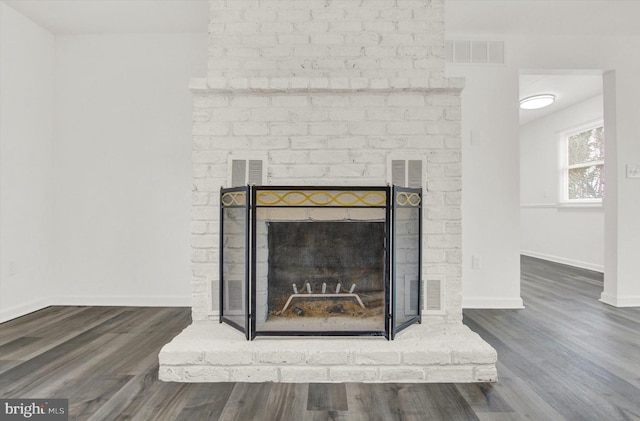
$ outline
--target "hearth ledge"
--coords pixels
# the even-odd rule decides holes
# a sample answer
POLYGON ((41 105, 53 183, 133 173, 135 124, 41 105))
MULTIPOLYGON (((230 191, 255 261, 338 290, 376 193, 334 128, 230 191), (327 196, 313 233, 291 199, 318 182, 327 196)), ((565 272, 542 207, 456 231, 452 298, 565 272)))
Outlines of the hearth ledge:
POLYGON ((365 382, 376 383, 497 382, 496 360, 498 355, 494 349, 462 323, 449 323, 413 326, 398 334, 392 342, 380 337, 260 337, 248 342, 241 333, 226 325, 213 321, 196 321, 163 347, 159 355, 159 378, 164 381, 185 382, 269 382, 314 383, 365 382))
POLYGON ((316 93, 369 93, 373 94, 390 93, 460 94, 465 85, 465 78, 423 79, 418 80, 408 79, 398 79, 390 83, 376 83, 376 79, 356 78, 351 77, 339 78, 313 78, 292 77, 288 78, 239 78, 235 79, 219 78, 192 78, 189 82, 189 89, 194 92, 205 91, 210 93, 229 94, 293 94, 316 93))

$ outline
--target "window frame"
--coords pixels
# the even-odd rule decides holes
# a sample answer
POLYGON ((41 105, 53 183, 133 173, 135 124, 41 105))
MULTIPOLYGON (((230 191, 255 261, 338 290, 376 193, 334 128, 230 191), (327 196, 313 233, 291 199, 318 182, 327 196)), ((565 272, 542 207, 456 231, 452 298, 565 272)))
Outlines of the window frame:
MULTIPOLYGON (((569 137, 576 134, 602 127, 604 128, 604 122, 603 118, 599 118, 558 132, 559 146, 559 178, 560 182, 559 191, 559 205, 600 205, 603 203, 604 193, 602 198, 589 198, 573 199, 569 198, 569 170, 579 168, 586 168, 588 167, 602 165, 604 170, 604 160, 569 165, 569 137)), ((605 145, 605 157, 606 155, 606 143, 605 145)))

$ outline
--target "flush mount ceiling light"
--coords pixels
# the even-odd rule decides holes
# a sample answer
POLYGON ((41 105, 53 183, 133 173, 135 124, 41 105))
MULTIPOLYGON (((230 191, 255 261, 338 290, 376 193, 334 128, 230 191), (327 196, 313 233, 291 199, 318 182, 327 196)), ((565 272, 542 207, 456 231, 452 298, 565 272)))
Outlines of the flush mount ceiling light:
POLYGON ((551 104, 555 101, 555 96, 551 94, 539 94, 541 95, 536 95, 524 98, 520 100, 520 108, 523 109, 530 110, 539 109, 547 106, 551 104))

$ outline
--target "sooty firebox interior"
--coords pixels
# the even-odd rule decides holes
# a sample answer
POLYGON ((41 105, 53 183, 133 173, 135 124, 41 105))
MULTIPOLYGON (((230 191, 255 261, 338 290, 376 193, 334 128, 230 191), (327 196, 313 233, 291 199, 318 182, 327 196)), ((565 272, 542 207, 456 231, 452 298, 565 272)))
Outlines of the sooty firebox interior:
POLYGON ((336 317, 374 320, 373 327, 377 323, 382 330, 384 326, 385 263, 385 222, 346 221, 339 222, 315 221, 311 222, 268 222, 268 300, 267 321, 281 318, 298 320, 308 317, 336 317))

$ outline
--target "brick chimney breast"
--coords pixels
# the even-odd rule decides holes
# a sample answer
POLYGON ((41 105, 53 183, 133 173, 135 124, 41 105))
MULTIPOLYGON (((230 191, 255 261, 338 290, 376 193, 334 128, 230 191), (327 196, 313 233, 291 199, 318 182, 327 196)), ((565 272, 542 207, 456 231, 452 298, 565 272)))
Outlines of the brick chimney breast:
POLYGON ((192 284, 194 323, 161 349, 159 379, 186 382, 228 382, 463 382, 496 381, 496 351, 462 323, 461 192, 461 91, 464 80, 444 78, 444 0, 210 0, 208 78, 190 81, 194 97, 193 131, 192 284), (311 186, 383 186, 389 183, 423 188, 422 239, 422 324, 409 326, 390 341, 380 337, 297 338, 262 337, 252 341, 229 325, 219 323, 220 188, 248 184, 264 185, 311 186))

